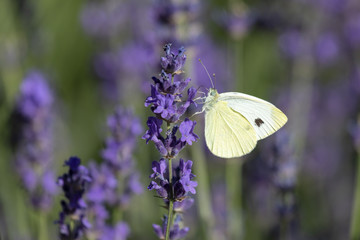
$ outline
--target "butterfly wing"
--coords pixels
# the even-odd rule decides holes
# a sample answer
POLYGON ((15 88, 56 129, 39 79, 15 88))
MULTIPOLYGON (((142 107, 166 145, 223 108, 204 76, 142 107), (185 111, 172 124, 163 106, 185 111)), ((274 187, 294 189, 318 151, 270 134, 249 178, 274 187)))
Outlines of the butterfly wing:
POLYGON ((262 139, 270 135, 275 132, 283 126, 287 121, 286 115, 272 104, 266 101, 256 97, 249 95, 241 93, 233 92, 228 92, 219 94, 219 101, 225 101, 230 108, 244 116, 252 125, 256 132, 257 140, 262 139))
POLYGON ((205 138, 207 146, 214 155, 224 158, 228 158, 239 157, 250 152, 255 148, 257 141, 256 133, 254 129, 247 119, 242 116, 241 114, 231 109, 225 101, 218 101, 205 111, 205 138))

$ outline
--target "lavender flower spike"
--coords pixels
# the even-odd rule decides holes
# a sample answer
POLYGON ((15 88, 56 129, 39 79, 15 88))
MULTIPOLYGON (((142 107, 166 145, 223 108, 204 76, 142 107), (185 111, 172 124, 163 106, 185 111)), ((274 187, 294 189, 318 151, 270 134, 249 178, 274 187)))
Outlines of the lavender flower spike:
POLYGON ((43 210, 48 210, 52 204, 52 198, 57 192, 57 188, 55 182, 55 177, 52 166, 52 150, 53 146, 52 125, 53 114, 51 109, 54 101, 52 93, 44 76, 38 71, 33 71, 28 73, 20 87, 20 93, 16 104, 16 108, 14 112, 12 122, 14 126, 12 137, 14 147, 16 151, 15 157, 16 169, 20 176, 24 186, 30 197, 32 203, 35 208, 43 210))
POLYGON ((191 160, 186 161, 180 159, 179 164, 174 170, 172 166, 172 161, 186 145, 192 145, 199 137, 194 133, 194 129, 196 122, 192 121, 187 118, 181 119, 191 104, 196 104, 193 100, 196 94, 196 89, 191 87, 187 91, 187 97, 185 98, 183 93, 191 80, 190 78, 181 81, 182 66, 183 68, 186 58, 184 53, 185 49, 180 47, 178 54, 171 53, 171 44, 167 44, 164 48, 166 56, 161 58, 161 65, 163 68, 160 74, 160 78, 153 77, 154 84, 151 87, 151 95, 145 101, 145 106, 150 107, 155 116, 149 116, 147 123, 148 129, 143 137, 147 143, 152 140, 162 157, 159 162, 155 161, 151 164, 153 173, 150 175, 151 181, 148 187, 149 190, 156 190, 158 196, 163 199, 168 209, 168 216, 164 217, 162 226, 153 224, 153 227, 159 239, 173 240, 183 238, 189 230, 189 228, 180 228, 180 223, 182 219, 180 215, 183 211, 189 208, 193 203, 193 199, 190 198, 190 194, 196 194, 197 182, 192 179, 196 176, 191 173, 192 164, 191 160), (167 127, 166 136, 162 136, 162 124, 166 121, 167 127), (181 135, 180 139, 177 135, 178 129, 181 135), (172 220, 175 215, 175 221, 172 220))
POLYGON ((59 216, 59 220, 55 222, 59 225, 59 235, 61 240, 80 239, 85 233, 87 229, 91 228, 91 224, 89 222, 86 217, 86 212, 87 206, 83 197, 86 190, 87 186, 92 180, 86 167, 81 165, 81 160, 77 157, 70 157, 68 161, 65 161, 65 165, 69 167, 69 171, 58 178, 58 184, 62 189, 66 198, 67 199, 61 201, 62 210, 59 216))
POLYGON ((96 239, 126 239, 130 232, 130 228, 127 224, 111 217, 111 212, 118 211, 124 211, 127 207, 133 195, 142 193, 143 187, 139 181, 139 175, 136 170, 133 158, 133 151, 136 145, 136 140, 142 129, 139 121, 130 110, 119 107, 114 113, 108 117, 107 122, 110 134, 106 141, 105 148, 102 152, 103 162, 100 164, 90 163, 89 168, 90 175, 94 179, 90 186, 88 194, 89 210, 92 214, 93 219, 90 219, 93 224, 90 234, 96 239))

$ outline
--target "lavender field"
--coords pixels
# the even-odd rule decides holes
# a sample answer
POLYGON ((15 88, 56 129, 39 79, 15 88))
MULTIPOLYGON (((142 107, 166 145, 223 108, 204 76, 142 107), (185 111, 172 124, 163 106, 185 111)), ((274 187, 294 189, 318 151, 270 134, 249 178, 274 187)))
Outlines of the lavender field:
POLYGON ((90 0, 68 1, 42 0, 0 0, 0 240, 171 240, 360 240, 360 0, 225 0, 90 0), (212 101, 215 86, 218 93, 239 92, 255 96, 273 104, 287 116, 287 124, 271 125, 272 132, 260 137, 256 127, 266 126, 274 111, 263 103, 264 110, 258 107, 235 110, 226 102, 212 101), (227 125, 234 135, 219 131, 213 135, 220 123, 232 121, 226 114, 239 116, 244 122, 235 121, 227 125), (247 110, 268 117, 250 122, 247 110), (244 144, 236 149, 228 143, 233 141, 244 144), (218 115, 211 115, 212 109, 219 109, 218 115), (233 154, 237 151, 250 154, 233 154))

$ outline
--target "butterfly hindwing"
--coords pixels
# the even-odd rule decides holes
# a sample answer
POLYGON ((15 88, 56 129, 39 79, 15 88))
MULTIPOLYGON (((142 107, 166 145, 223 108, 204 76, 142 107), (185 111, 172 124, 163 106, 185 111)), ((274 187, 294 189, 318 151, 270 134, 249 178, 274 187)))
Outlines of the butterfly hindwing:
POLYGON ((230 108, 244 116, 252 125, 256 132, 257 140, 262 139, 270 135, 282 127, 287 121, 287 116, 272 104, 264 100, 246 94, 234 92, 228 92, 226 93, 221 93, 219 96, 219 101, 223 101, 227 103, 230 108))
POLYGON ((256 145, 257 141, 257 136, 255 130, 248 120, 238 112, 231 109, 225 101, 218 101, 213 104, 211 108, 206 111, 205 118, 205 135, 206 143, 211 152, 219 157, 228 158, 238 157, 246 154, 252 151, 256 145))

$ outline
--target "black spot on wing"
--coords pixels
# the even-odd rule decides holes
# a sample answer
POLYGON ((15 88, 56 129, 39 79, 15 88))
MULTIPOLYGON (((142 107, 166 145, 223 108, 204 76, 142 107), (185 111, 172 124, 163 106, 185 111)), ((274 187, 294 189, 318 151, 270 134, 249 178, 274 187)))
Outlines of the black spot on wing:
POLYGON ((255 123, 259 128, 263 123, 264 125, 264 121, 262 119, 258 118, 256 120, 255 118, 255 123))

